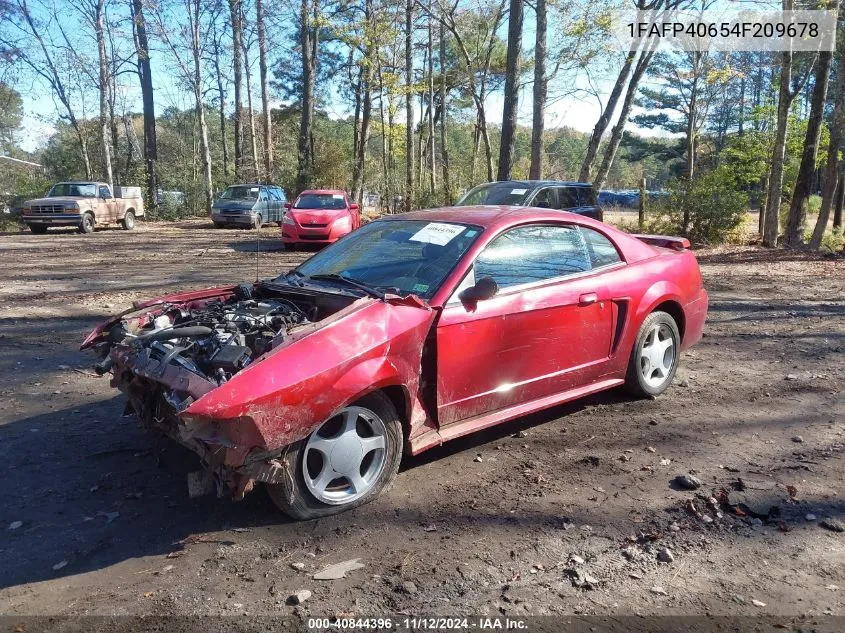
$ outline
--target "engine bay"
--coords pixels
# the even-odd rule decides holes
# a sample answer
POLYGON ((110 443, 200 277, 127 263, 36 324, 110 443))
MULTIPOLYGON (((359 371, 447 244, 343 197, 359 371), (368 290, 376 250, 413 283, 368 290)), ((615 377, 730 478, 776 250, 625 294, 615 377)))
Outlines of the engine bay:
MULTIPOLYGON (((284 341, 292 331, 321 319, 347 304, 348 299, 334 306, 319 298, 273 292, 261 287, 242 284, 225 300, 216 299, 188 308, 182 305, 164 304, 142 314, 127 315, 108 332, 109 346, 122 345, 142 353, 163 368, 173 364, 183 367, 218 385, 225 383, 235 374, 284 341)), ((99 373, 110 371, 112 364, 107 356, 96 368, 99 373)))

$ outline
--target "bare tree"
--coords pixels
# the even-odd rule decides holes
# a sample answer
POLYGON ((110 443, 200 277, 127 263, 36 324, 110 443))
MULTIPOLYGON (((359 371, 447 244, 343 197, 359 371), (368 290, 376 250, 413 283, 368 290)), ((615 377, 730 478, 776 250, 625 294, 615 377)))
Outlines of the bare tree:
POLYGON ((413 134, 414 120, 413 102, 414 88, 413 63, 413 46, 414 4, 413 0, 406 0, 405 15, 405 83, 406 125, 406 182, 404 208, 406 212, 413 208, 415 196, 414 181, 414 138, 413 134))
POLYGON ((137 72, 142 93, 144 136, 144 152, 147 180, 147 207, 154 210, 157 203, 157 146, 154 95, 146 23, 144 15, 144 0, 130 0, 130 5, 137 62, 137 72))
MULTIPOLYGON (((842 188, 842 182, 839 176, 840 167, 839 153, 843 130, 845 126, 845 47, 841 41, 845 35, 845 29, 839 28, 839 43, 837 55, 837 74, 833 97, 834 107, 829 127, 830 133, 827 158, 824 174, 824 183, 822 191, 822 204, 809 245, 813 249, 819 248, 830 218, 831 210, 835 203, 837 190, 842 188)), ((839 225, 841 226, 841 209, 840 211, 839 225)))
POLYGON ((193 94, 196 115, 199 132, 200 151, 202 156, 203 194, 205 212, 210 214, 213 201, 213 188, 208 130, 205 114, 202 60, 208 33, 203 29, 204 9, 208 4, 203 0, 182 0, 182 8, 187 17, 187 25, 180 24, 179 33, 182 42, 177 42, 171 34, 174 23, 180 23, 174 16, 166 16, 158 5, 153 13, 157 29, 157 35, 166 45, 176 62, 183 80, 188 84, 193 94), (187 48, 187 56, 182 52, 187 48))
POLYGON ((234 155, 235 177, 240 178, 243 165, 243 123, 242 74, 242 11, 241 0, 229 0, 230 25, 232 33, 233 75, 235 100, 234 107, 234 155))
POLYGON ((302 77, 301 113, 298 143, 298 162, 296 188, 298 192, 308 188, 313 182, 313 125, 315 101, 315 84, 318 60, 319 38, 319 0, 301 0, 300 11, 300 38, 302 77))
POLYGON ((543 140, 546 104, 548 89, 548 78, 546 72, 547 46, 547 7, 546 0, 536 0, 535 12, 536 18, 534 59, 534 75, 532 117, 531 152, 529 178, 534 179, 540 179, 542 175, 543 163, 543 140))
POLYGON ((86 134, 73 106, 69 85, 59 67, 53 46, 48 44, 45 34, 46 28, 41 24, 37 23, 26 0, 15 0, 15 10, 22 20, 22 24, 13 23, 25 40, 31 38, 36 42, 37 46, 35 51, 29 46, 4 38, 0 42, 7 49, 14 50, 16 58, 48 84, 65 111, 65 117, 77 136, 80 154, 84 167, 86 179, 94 178, 86 134))
POLYGON ((510 0, 508 35, 507 66, 504 94, 503 114, 498 171, 498 181, 511 180, 513 164, 518 108, 518 94, 520 86, 521 62, 521 49, 523 18, 523 0, 510 0))
POLYGON ((441 112, 440 123, 441 148, 442 158, 441 162, 443 175, 444 197, 444 203, 448 206, 452 204, 450 162, 448 146, 447 115, 446 60, 446 36, 444 24, 441 21, 439 32, 439 59, 440 81, 439 87, 441 112))
POLYGON ((259 55, 259 66, 263 117, 262 121, 263 143, 263 155, 265 176, 269 182, 273 182, 273 156, 271 112, 269 101, 269 89, 267 55, 267 41, 264 6, 263 0, 256 0, 256 20, 259 55))
POLYGON ((223 75, 221 70, 222 50, 221 39, 223 35, 218 33, 216 15, 211 21, 211 40, 212 46, 211 57, 214 68, 216 86, 218 95, 218 110, 224 175, 229 176, 229 154, 228 139, 226 121, 226 94, 223 83, 223 75))
MULTIPOLYGON (((828 86, 832 55, 831 51, 821 51, 816 67, 815 81, 799 171, 793 191, 784 239, 785 247, 796 248, 803 245, 803 230, 806 219, 807 206, 811 188, 811 184, 815 171, 828 86)), ((838 145, 834 152, 838 151, 838 145)), ((838 131, 833 133, 838 135, 838 131)))

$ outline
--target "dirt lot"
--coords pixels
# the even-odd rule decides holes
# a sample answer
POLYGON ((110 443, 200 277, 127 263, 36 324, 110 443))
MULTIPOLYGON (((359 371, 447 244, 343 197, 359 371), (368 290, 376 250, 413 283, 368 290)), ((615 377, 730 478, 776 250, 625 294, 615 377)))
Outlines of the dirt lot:
POLYGON ((387 614, 648 614, 845 615, 845 534, 821 526, 826 516, 845 521, 845 260, 738 248, 699 253, 712 304, 704 341, 684 356, 674 387, 656 401, 633 401, 615 392, 536 415, 407 460, 391 492, 374 503, 340 517, 293 524, 278 513, 261 490, 240 503, 210 498, 188 500, 184 475, 195 467, 188 453, 142 434, 133 418, 122 418, 124 400, 93 372, 77 344, 98 321, 135 300, 169 290, 195 288, 276 274, 304 258, 278 249, 276 229, 265 229, 259 260, 254 232, 214 230, 198 221, 119 231, 0 236, 0 461, 0 530, 0 614, 387 614), (315 569, 356 558, 365 566, 336 582, 312 580, 315 569), (707 502, 722 489, 746 510, 746 517, 707 502), (689 492, 669 483, 676 475, 693 471, 704 485, 689 492), (301 607, 286 606, 287 597, 301 588, 314 593, 301 607), (671 549, 672 562, 660 562, 661 548, 671 549))

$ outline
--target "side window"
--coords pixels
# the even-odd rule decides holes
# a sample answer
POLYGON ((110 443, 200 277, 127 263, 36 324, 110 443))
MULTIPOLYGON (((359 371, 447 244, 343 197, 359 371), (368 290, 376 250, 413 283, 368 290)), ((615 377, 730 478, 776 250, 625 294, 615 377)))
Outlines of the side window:
POLYGON ((597 205, 595 193, 592 187, 579 187, 580 201, 580 206, 595 206, 597 205))
POLYGON ((575 208, 579 206, 578 193, 578 188, 574 187, 557 187, 558 200, 558 204, 557 208, 563 210, 575 208))
POLYGON ((592 267, 596 268, 613 264, 622 261, 617 249, 609 239, 600 233, 591 229, 585 227, 581 227, 581 231, 588 250, 592 267))
POLYGON ((487 276, 492 277, 501 289, 589 271, 591 266, 588 250, 577 227, 537 225, 516 228, 498 237, 480 253, 473 266, 475 280, 487 276))
POLYGON ((108 199, 112 198, 112 196, 111 192, 108 187, 109 186, 103 185, 102 184, 99 188, 99 195, 101 198, 108 199))
POLYGON ((545 208, 552 209, 556 208, 556 197, 554 189, 548 187, 540 190, 533 200, 531 204, 532 207, 545 208))
POLYGON ((275 188, 271 190, 274 194, 276 198, 276 200, 283 202, 285 201, 285 196, 283 191, 279 188, 275 188))
POLYGON ((268 192, 266 188, 261 188, 260 190, 259 201, 265 201, 269 200, 268 192))

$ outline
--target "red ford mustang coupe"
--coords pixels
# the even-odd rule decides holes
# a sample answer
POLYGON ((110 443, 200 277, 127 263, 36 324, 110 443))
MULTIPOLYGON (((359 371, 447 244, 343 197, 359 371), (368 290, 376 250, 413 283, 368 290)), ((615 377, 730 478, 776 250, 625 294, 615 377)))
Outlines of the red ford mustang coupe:
POLYGON ((361 217, 358 205, 349 201, 345 192, 341 190, 308 190, 301 193, 292 204, 286 204, 286 211, 281 227, 282 244, 292 248, 299 244, 330 244, 361 226, 361 217))
POLYGON ((258 482, 265 484, 277 506, 294 518, 307 519, 344 511, 372 500, 393 481, 403 453, 416 454, 446 441, 532 412, 621 385, 638 396, 657 396, 672 383, 682 350, 700 340, 709 302, 696 261, 685 239, 630 235, 583 216, 541 209, 485 206, 429 210, 387 217, 370 223, 310 258, 297 268, 272 280, 166 296, 145 302, 93 330, 81 346, 101 351, 100 373, 112 372, 112 384, 127 394, 129 403, 145 426, 160 430, 200 454, 207 468, 205 478, 195 477, 195 493, 216 486, 240 498, 258 482))

